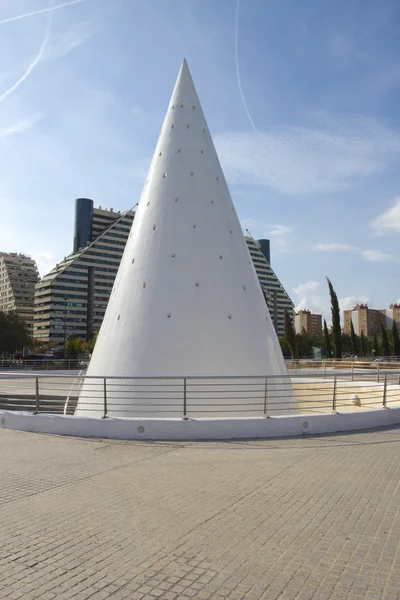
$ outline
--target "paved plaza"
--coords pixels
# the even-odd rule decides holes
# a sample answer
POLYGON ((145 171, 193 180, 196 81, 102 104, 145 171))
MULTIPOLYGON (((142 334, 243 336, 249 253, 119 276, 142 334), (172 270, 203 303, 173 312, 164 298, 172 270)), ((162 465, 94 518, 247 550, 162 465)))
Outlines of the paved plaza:
POLYGON ((76 439, 0 430, 1 475, 0 594, 1 599, 80 600, 156 600, 194 599, 273 600, 398 600, 400 596, 400 428, 353 434, 246 442, 158 443, 76 439))

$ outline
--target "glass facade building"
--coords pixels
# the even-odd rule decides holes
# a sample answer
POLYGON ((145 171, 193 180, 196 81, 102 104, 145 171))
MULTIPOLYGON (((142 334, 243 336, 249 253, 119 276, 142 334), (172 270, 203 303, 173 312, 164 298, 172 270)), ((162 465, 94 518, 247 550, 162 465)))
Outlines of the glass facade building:
POLYGON ((86 198, 78 198, 75 202, 75 210, 74 233, 73 252, 76 253, 81 249, 85 248, 92 240, 92 231, 93 209, 93 201, 86 198))

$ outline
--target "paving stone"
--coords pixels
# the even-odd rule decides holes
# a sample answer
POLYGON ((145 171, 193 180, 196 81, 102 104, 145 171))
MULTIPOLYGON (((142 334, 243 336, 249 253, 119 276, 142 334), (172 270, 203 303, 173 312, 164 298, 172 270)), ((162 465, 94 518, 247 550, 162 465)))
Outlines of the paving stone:
POLYGON ((158 443, 87 440, 0 430, 0 451, 2 458, 2 483, 0 490, 2 525, 0 556, 0 598, 7 600, 124 600, 179 600, 184 599, 217 600, 398 600, 400 585, 400 491, 399 428, 372 431, 328 436, 244 442, 158 443))

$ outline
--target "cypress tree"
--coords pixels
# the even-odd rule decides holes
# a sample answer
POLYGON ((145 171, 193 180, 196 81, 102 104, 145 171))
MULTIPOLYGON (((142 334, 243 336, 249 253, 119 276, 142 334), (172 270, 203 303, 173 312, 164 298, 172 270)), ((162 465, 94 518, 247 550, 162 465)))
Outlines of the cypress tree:
POLYGON ((399 358, 400 354, 400 339, 397 325, 396 321, 393 320, 392 328, 393 342, 393 355, 399 358))
POLYGON ((296 359, 298 355, 297 351, 297 347, 296 334, 292 319, 290 317, 288 311, 285 311, 284 316, 284 325, 285 337, 291 353, 293 359, 296 359))
POLYGON ((333 343, 334 355, 335 358, 338 359, 342 358, 342 336, 340 322, 340 312, 338 299, 335 291, 329 278, 326 278, 328 283, 329 290, 331 302, 332 322, 333 343))
POLYGON ((368 352, 367 345, 367 341, 365 338, 363 330, 361 333, 361 352, 362 356, 366 356, 368 352))
POLYGON ((324 318, 324 330, 323 328, 324 341, 325 357, 327 358, 331 358, 331 343, 329 334, 326 321, 324 318))
POLYGON ((381 343, 383 352, 383 356, 387 357, 391 355, 390 345, 389 343, 387 331, 385 327, 383 326, 382 322, 380 322, 381 334, 381 343))
POLYGON ((351 323, 351 349, 353 354, 358 354, 359 350, 358 349, 359 346, 357 337, 358 337, 355 333, 355 332, 352 320, 351 323))
POLYGON ((375 333, 373 336, 373 349, 375 350, 374 355, 377 356, 375 357, 380 356, 380 351, 377 334, 375 333))

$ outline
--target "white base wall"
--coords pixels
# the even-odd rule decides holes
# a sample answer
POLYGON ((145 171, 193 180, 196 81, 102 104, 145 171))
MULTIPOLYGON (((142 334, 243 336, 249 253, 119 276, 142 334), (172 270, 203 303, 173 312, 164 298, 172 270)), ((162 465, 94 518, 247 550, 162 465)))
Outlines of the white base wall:
POLYGON ((72 416, 64 416, 5 411, 0 411, 0 427, 15 430, 82 437, 99 438, 158 440, 204 440, 249 439, 293 436, 307 434, 317 434, 359 430, 392 425, 400 423, 400 408, 359 411, 355 413, 286 416, 265 418, 261 417, 220 419, 133 419, 113 418, 101 419, 72 416))

